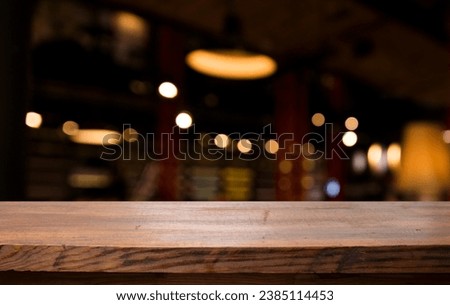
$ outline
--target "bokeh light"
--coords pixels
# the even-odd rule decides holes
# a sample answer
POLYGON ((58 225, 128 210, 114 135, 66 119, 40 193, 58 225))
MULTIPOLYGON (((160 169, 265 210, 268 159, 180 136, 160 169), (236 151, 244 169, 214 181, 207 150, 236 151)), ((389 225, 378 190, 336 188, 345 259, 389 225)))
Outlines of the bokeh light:
POLYGON ((177 88, 173 83, 169 82, 164 82, 158 87, 158 91, 161 96, 171 99, 176 97, 178 93, 178 89, 177 88))
POLYGON ((189 114, 185 112, 180 112, 176 117, 175 121, 176 125, 180 128, 185 129, 189 128, 192 124, 193 120, 190 114, 189 114))
POLYGON ((242 153, 249 153, 252 149, 252 143, 247 139, 242 139, 238 141, 237 146, 238 150, 242 153))
POLYGON ((73 121, 66 121, 62 126, 62 131, 67 135, 71 136, 76 135, 79 130, 79 124, 73 121))
POLYGON ((394 171, 398 169, 400 165, 401 159, 401 146, 397 143, 393 143, 388 147, 387 154, 387 161, 389 169, 390 169, 394 171))
POLYGON ((373 143, 369 148, 367 156, 368 158, 368 163, 371 170, 376 174, 382 174, 386 172, 387 170, 387 155, 383 147, 378 143, 373 143))
POLYGON ((281 173, 284 174, 288 174, 292 171, 293 167, 293 162, 289 160, 284 160, 280 161, 278 166, 281 173))
POLYGON ((279 149, 279 145, 277 141, 270 139, 272 140, 268 140, 265 144, 265 149, 268 153, 273 154, 277 153, 279 149))
POLYGON ((349 132, 345 132, 343 136, 343 144, 348 147, 350 147, 354 146, 357 142, 358 138, 355 132, 351 131, 347 131, 349 132))
POLYGON ((224 134, 219 134, 214 138, 214 142, 217 147, 222 148, 226 148, 229 144, 230 141, 228 136, 224 134))
POLYGON ((325 122, 325 116, 321 113, 315 113, 312 117, 311 119, 312 123, 314 126, 318 127, 322 126, 325 122))
POLYGON ((138 133, 135 129, 132 128, 128 128, 124 130, 123 135, 124 140, 131 143, 131 142, 135 142, 138 141, 139 134, 138 133))
POLYGON ((354 117, 348 117, 345 122, 345 126, 348 130, 352 131, 357 129, 359 125, 359 124, 358 120, 354 117))
POLYGON ((35 128, 39 128, 41 125, 43 121, 42 117, 39 113, 33 112, 28 112, 26 115, 26 117, 25 122, 28 127, 35 128))
POLYGON ((326 183, 324 187, 324 190, 328 197, 333 198, 337 197, 340 193, 341 191, 341 186, 338 180, 334 178, 330 178, 326 183))

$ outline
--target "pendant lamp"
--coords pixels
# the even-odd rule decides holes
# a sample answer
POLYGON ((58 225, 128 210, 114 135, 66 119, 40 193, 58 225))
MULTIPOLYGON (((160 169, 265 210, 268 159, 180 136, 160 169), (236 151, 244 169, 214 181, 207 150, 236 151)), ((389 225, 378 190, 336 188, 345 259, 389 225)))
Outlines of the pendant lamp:
POLYGON ((205 75, 218 78, 236 80, 250 80, 264 78, 273 74, 277 69, 277 65, 276 61, 267 55, 262 54, 249 51, 242 47, 241 23, 239 19, 233 12, 227 14, 224 24, 224 32, 226 39, 224 46, 212 49, 200 49, 194 50, 187 54, 186 59, 187 65, 194 70, 205 75))

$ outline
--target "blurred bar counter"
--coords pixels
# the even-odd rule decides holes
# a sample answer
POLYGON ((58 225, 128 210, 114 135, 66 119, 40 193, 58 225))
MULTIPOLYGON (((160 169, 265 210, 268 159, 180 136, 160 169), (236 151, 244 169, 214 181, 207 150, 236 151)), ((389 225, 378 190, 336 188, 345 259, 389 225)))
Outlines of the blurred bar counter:
POLYGON ((450 202, 210 202, 198 201, 194 202, 0 202, 0 284, 247 284, 450 284, 450 202))

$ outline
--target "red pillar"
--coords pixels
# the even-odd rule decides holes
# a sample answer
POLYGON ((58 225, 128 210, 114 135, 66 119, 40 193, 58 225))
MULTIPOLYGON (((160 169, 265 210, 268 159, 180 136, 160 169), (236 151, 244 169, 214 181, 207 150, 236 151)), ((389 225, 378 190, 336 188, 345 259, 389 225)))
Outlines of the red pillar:
POLYGON ((275 129, 280 141, 280 148, 277 154, 276 197, 278 201, 288 201, 303 200, 303 195, 302 188, 300 183, 303 172, 301 163, 303 159, 300 149, 300 145, 303 137, 308 131, 308 121, 307 90, 306 85, 293 73, 289 73, 279 77, 275 83, 275 97, 276 101, 275 118, 275 129), (295 158, 288 158, 292 153, 295 158))
POLYGON ((180 88, 183 83, 184 77, 184 67, 183 38, 181 34, 166 26, 160 26, 158 34, 158 55, 159 63, 160 81, 172 81, 179 89, 178 96, 173 99, 167 99, 161 98, 158 109, 157 145, 162 145, 159 150, 169 157, 167 159, 158 161, 159 166, 158 200, 178 200, 178 183, 177 179, 179 162, 174 154, 178 151, 178 142, 175 134, 172 134, 174 130, 176 115, 182 101, 180 88), (169 134, 172 139, 169 140, 169 134))

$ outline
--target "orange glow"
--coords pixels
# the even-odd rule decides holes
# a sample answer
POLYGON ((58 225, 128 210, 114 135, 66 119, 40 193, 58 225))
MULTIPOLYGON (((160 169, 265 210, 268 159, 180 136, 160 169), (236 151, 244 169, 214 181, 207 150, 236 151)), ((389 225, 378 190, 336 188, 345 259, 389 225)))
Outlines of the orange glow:
POLYGON ((277 141, 273 140, 270 140, 265 143, 265 150, 269 153, 273 154, 277 153, 279 149, 279 145, 277 141))
POLYGON ((255 79, 267 77, 273 74, 277 68, 276 62, 271 58, 265 55, 252 53, 239 50, 226 50, 225 49, 212 51, 204 50, 196 50, 189 53, 186 58, 186 61, 189 66, 196 71, 206 75, 219 78, 243 80, 246 79, 255 79))
POLYGON ((348 130, 352 131, 357 129, 359 125, 359 124, 358 120, 354 117, 348 117, 345 122, 345 126, 348 130))
POLYGON ((113 180, 111 176, 105 173, 90 173, 77 173, 71 174, 68 178, 68 182, 71 187, 78 188, 105 188, 111 185, 112 181, 113 180))
POLYGON ((386 153, 384 149, 380 144, 376 143, 370 146, 367 154, 369 167, 374 173, 378 174, 382 174, 386 172, 387 168, 387 162, 386 153))
POLYGON ((440 192, 449 189, 450 179, 450 149, 442 140, 442 128, 438 123, 423 121, 409 123, 405 128, 402 141, 401 162, 397 177, 397 185, 400 191, 415 193, 420 196, 421 200, 438 200, 440 192))
POLYGON ((73 121, 67 121, 63 124, 62 129, 62 131, 67 135, 71 136, 76 135, 79 129, 79 124, 73 121))
POLYGON ((131 128, 126 128, 128 129, 124 130, 123 135, 124 140, 131 143, 131 142, 135 142, 138 141, 138 133, 135 129, 131 128))
POLYGON ((316 151, 316 149, 314 145, 312 143, 308 142, 302 145, 302 152, 304 157, 308 157, 313 155, 316 151))
POLYGON ((318 127, 322 126, 325 122, 325 116, 321 113, 315 113, 312 117, 311 119, 312 123, 314 126, 318 127))
POLYGON ((120 31, 129 35, 142 35, 146 32, 146 28, 147 26, 145 20, 140 17, 134 14, 127 12, 119 12, 116 16, 116 24, 118 28, 120 31))
POLYGON ((242 139, 238 141, 237 146, 238 150, 242 153, 249 153, 252 149, 252 143, 247 139, 242 139))
POLYGON ((392 170, 396 170, 399 168, 401 160, 401 148, 399 144, 397 143, 392 143, 388 148, 387 153, 387 157, 388 167, 392 170))
POLYGON ((71 137, 72 141, 80 144, 95 145, 108 145, 119 144, 121 136, 118 132, 112 130, 98 129, 80 129, 75 135, 71 137))
POLYGON ((214 139, 214 144, 220 148, 226 148, 229 144, 229 137, 227 135, 223 134, 218 134, 214 139))

